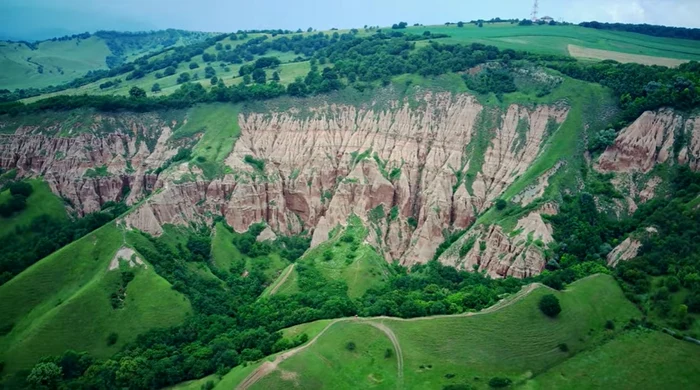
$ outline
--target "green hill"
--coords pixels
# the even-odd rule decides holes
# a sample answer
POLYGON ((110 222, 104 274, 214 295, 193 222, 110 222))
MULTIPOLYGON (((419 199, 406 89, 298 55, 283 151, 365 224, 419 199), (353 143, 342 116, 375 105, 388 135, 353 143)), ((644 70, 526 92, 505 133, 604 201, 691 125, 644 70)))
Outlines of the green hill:
POLYGON ((5 372, 13 372, 30 367, 44 356, 59 355, 68 349, 88 352, 97 357, 108 357, 132 340, 139 334, 153 328, 170 326, 181 322, 190 310, 190 305, 186 298, 173 290, 170 284, 155 273, 150 265, 110 270, 110 263, 119 249, 124 246, 122 231, 112 223, 63 248, 37 263, 0 287, 0 328, 4 329, 0 340, 1 360, 5 362, 5 372), (123 301, 115 308, 112 301, 113 297, 124 285, 121 273, 128 270, 133 273, 133 280, 127 283, 121 297, 123 301), (112 333, 117 333, 117 340, 110 345, 107 337, 112 333))
MULTIPOLYGON (((599 30, 569 25, 520 26, 508 23, 486 24, 481 28, 471 24, 460 27, 448 25, 410 27, 398 31, 422 36, 428 32, 436 38, 418 41, 416 46, 421 47, 433 42, 456 44, 478 43, 495 46, 501 49, 521 50, 539 54, 554 54, 596 61, 610 59, 619 61, 672 66, 691 60, 700 60, 700 42, 690 40, 654 37, 633 33, 599 30)), ((263 53, 256 51, 245 58, 232 61, 225 56, 219 59, 218 54, 225 54, 238 46, 253 43, 260 39, 269 41, 290 40, 289 34, 251 33, 242 38, 221 37, 219 41, 205 48, 202 54, 197 54, 177 63, 172 74, 163 74, 163 69, 147 72, 141 78, 127 79, 127 73, 103 78, 77 88, 72 88, 56 93, 49 93, 23 100, 29 102, 60 94, 108 94, 127 95, 130 89, 135 86, 150 92, 156 82, 161 89, 156 95, 170 94, 176 91, 181 83, 180 77, 181 73, 188 73, 191 79, 207 89, 211 88, 210 78, 205 71, 206 66, 212 67, 216 76, 227 86, 239 84, 244 80, 239 72, 242 67, 253 65, 258 58, 266 56, 276 56, 282 63, 274 69, 265 69, 268 81, 277 71, 282 85, 288 85, 298 77, 305 77, 311 68, 308 55, 294 51, 269 50, 263 53), (197 68, 190 68, 191 63, 197 64, 197 68), (106 88, 100 88, 106 84, 111 84, 106 88)), ((149 57, 146 61, 151 62, 161 59, 173 51, 166 51, 149 57)), ((362 37, 373 34, 378 30, 365 30, 359 29, 355 36, 362 37)), ((335 33, 347 33, 348 30, 324 32, 329 36, 335 33)), ((291 36, 308 37, 313 33, 298 33, 291 36)), ((389 28, 382 31, 395 31, 389 28)))
POLYGON ((583 352, 559 365, 553 367, 543 374, 527 382, 523 387, 529 389, 598 389, 603 388, 626 389, 657 389, 666 388, 670 389, 695 388, 700 381, 700 347, 688 342, 675 339, 668 335, 659 332, 647 330, 638 330, 626 333, 592 350, 583 352))
POLYGON ((300 332, 308 332, 309 337, 319 337, 280 362, 268 375, 264 375, 250 387, 263 389, 310 388, 395 388, 399 382, 401 388, 438 388, 450 384, 464 384, 485 389, 491 377, 506 377, 516 382, 525 381, 616 335, 617 331, 606 329, 606 321, 612 320, 620 330, 630 319, 639 317, 640 313, 623 295, 613 278, 606 275, 596 275, 573 283, 566 291, 557 292, 540 285, 527 286, 519 293, 482 312, 464 315, 421 318, 407 320, 388 318, 365 318, 315 323, 293 328, 285 332, 285 337, 292 337, 300 332), (536 304, 545 294, 554 294, 560 299, 562 311, 557 318, 551 319, 542 314, 536 304), (347 347, 352 341, 354 348, 347 347), (397 343, 392 346, 391 338, 397 343))
POLYGON ((42 88, 51 85, 57 86, 82 76, 91 71, 108 69, 121 63, 133 61, 138 57, 169 47, 189 44, 203 40, 213 34, 207 33, 182 31, 178 30, 164 30, 144 33, 125 33, 102 31, 91 34, 80 34, 69 37, 56 38, 35 43, 0 41, 0 67, 3 71, 0 75, 0 89, 10 89, 42 88))
MULTIPOLYGON (((33 190, 31 194, 27 199, 26 208, 20 213, 8 218, 0 217, 0 236, 12 231, 17 227, 22 226, 27 226, 36 217, 42 215, 46 215, 50 217, 63 220, 67 217, 66 211, 64 207, 63 200, 58 197, 52 192, 47 183, 39 179, 32 179, 27 182, 31 184, 33 190)), ((0 204, 6 203, 10 196, 9 190, 0 192, 0 204)))
POLYGON ((299 291, 299 267, 311 267, 319 271, 320 275, 328 281, 342 281, 348 288, 348 297, 353 298, 360 298, 369 288, 381 286, 390 273, 388 265, 375 249, 364 242, 368 232, 358 217, 352 215, 348 220, 348 226, 330 233, 334 236, 329 240, 310 250, 297 263, 291 271, 282 273, 276 282, 272 284, 272 290, 267 290, 280 294, 292 294, 299 291))

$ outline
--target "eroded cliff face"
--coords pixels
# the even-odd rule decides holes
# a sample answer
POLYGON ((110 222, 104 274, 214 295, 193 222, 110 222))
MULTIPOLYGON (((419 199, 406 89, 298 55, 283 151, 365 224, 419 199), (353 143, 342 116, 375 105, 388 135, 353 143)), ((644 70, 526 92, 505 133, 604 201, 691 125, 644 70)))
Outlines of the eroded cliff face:
MULTIPOLYGON (((321 105, 302 113, 297 111, 247 113, 229 119, 240 125, 240 135, 229 154, 219 163, 225 173, 212 181, 192 162, 175 163, 157 176, 155 172, 186 142, 172 137, 173 130, 183 122, 166 121, 157 115, 94 116, 90 130, 71 136, 72 131, 44 128, 21 127, 13 134, 0 137, 0 163, 3 168, 18 168, 22 175, 43 175, 56 193, 69 199, 81 214, 99 209, 106 201, 125 199, 130 205, 149 196, 124 219, 128 226, 158 235, 164 224, 187 224, 191 221, 210 221, 219 214, 237 231, 246 231, 253 222, 265 221, 277 235, 311 231, 314 246, 327 240, 329 232, 355 213, 371 228, 367 241, 388 259, 407 265, 429 261, 444 238, 445 231, 468 228, 539 156, 547 136, 565 120, 569 109, 564 105, 528 107, 512 105, 501 111, 481 106, 471 95, 427 94, 412 102, 395 102, 380 110, 377 106, 321 105)), ((529 276, 544 268, 542 256, 532 245, 522 246, 522 241, 532 243, 531 231, 539 232, 535 241, 550 242, 550 228, 535 213, 524 217, 517 237, 508 236, 496 226, 478 232, 487 243, 487 253, 470 252, 467 261, 444 258, 440 261, 485 269, 494 276, 529 276)), ((548 180, 544 177, 523 203, 529 203, 541 195, 548 180)))
POLYGON ((276 231, 284 234, 297 233, 305 229, 313 232, 312 246, 328 240, 328 232, 337 225, 344 225, 351 214, 357 215, 372 228, 368 242, 376 247, 388 260, 395 259, 408 265, 431 260, 447 229, 468 227, 482 211, 525 171, 539 154, 548 128, 565 120, 567 108, 563 106, 542 106, 532 109, 514 105, 495 115, 498 119, 492 127, 483 127, 479 118, 487 111, 470 95, 428 94, 421 99, 419 108, 397 103, 385 110, 339 105, 318 107, 305 116, 292 112, 241 115, 238 120, 242 132, 225 164, 230 172, 221 179, 177 184, 176 174, 158 179, 157 192, 137 211, 126 219, 130 226, 158 234, 163 223, 181 223, 197 216, 222 215, 236 231, 245 231, 251 223, 264 220, 276 231), (477 156, 468 147, 480 131, 491 140, 484 154, 477 156), (457 178, 466 177, 471 164, 480 164, 470 187, 457 178), (251 159, 265 162, 263 172, 250 163, 251 159))
POLYGON ((700 170, 700 117, 686 117, 669 109, 663 109, 655 112, 647 111, 628 127, 620 131, 613 145, 607 148, 597 161, 596 169, 605 172, 648 172, 657 164, 674 161, 675 156, 679 164, 688 164, 692 170, 700 170))
POLYGON ((558 209, 555 203, 546 203, 538 209, 525 215, 518 220, 516 226, 512 232, 506 233, 501 226, 495 224, 490 226, 480 225, 469 231, 444 253, 438 259, 441 263, 451 265, 459 269, 483 271, 495 278, 510 276, 521 278, 537 275, 544 270, 546 263, 544 252, 546 245, 553 242, 551 225, 545 222, 542 215, 554 215, 558 213, 558 209))
POLYGON ((144 197, 153 189, 157 176, 150 173, 176 153, 177 145, 168 143, 174 123, 167 123, 155 114, 137 115, 90 115, 89 123, 79 122, 68 125, 60 123, 18 127, 14 134, 0 134, 0 169, 17 169, 19 176, 43 176, 54 193, 70 201, 74 210, 81 215, 99 210, 101 205, 108 201, 126 201, 130 204, 144 197))

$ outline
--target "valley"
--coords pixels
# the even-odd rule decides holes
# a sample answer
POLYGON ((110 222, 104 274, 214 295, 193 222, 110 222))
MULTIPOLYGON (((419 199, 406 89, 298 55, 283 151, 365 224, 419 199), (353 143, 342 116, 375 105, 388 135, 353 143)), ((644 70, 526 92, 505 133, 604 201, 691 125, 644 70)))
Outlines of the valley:
POLYGON ((0 158, 0 382, 4 388, 149 389, 287 389, 692 388, 700 377, 700 242, 700 84, 700 41, 578 26, 500 20, 435 26, 405 25, 324 31, 252 30, 218 34, 168 30, 145 33, 95 33, 0 49, 56 51, 80 63, 50 82, 13 63, 8 81, 0 80, 0 158), (50 48, 76 44, 76 52, 50 48))

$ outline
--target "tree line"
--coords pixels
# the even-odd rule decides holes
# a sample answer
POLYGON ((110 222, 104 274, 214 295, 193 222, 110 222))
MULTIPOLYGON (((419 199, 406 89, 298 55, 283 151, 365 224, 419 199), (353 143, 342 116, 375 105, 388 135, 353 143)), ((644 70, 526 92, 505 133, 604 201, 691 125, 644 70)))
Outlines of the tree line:
POLYGON ((583 22, 578 24, 583 27, 604 30, 631 32, 647 35, 661 37, 686 39, 695 40, 700 40, 700 29, 696 28, 691 28, 642 24, 612 23, 603 23, 595 21, 583 22))

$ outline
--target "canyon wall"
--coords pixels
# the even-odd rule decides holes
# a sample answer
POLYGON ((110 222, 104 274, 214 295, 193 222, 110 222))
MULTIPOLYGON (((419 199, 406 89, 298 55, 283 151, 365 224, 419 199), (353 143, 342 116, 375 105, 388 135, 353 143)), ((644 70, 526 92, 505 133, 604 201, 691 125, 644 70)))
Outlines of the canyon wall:
MULTIPOLYGON (((569 109, 564 105, 521 106, 511 105, 503 110, 481 106, 472 95, 426 94, 414 102, 394 102, 381 109, 372 106, 320 105, 305 112, 294 110, 243 113, 229 120, 238 122, 241 131, 229 155, 219 162, 224 174, 209 180, 193 162, 180 162, 156 174, 185 142, 197 142, 171 136, 182 121, 167 121, 155 114, 94 115, 90 129, 73 135, 50 127, 21 126, 12 134, 0 135, 0 168, 17 168, 21 176, 43 175, 55 193, 69 200, 80 214, 98 210, 104 202, 125 200, 129 205, 145 199, 125 219, 126 225, 157 235, 162 233, 163 224, 185 224, 221 216, 237 231, 245 231, 253 222, 266 221, 275 232, 283 234, 311 232, 314 246, 328 239, 329 231, 355 213, 371 228, 368 240, 387 260, 397 260, 406 266, 432 259, 447 230, 468 228, 539 156, 550 132, 565 120, 569 109)), ((505 234, 493 225, 486 234, 494 249, 488 262, 483 254, 469 254, 469 260, 460 262, 466 268, 476 264, 495 275, 527 276, 541 271, 544 261, 533 248, 513 254, 511 261, 495 261, 503 253, 496 241, 505 234)), ((533 214, 524 223, 541 233, 550 228, 533 214)), ((540 187, 528 202, 543 193, 540 187)), ((546 243, 552 234, 537 239, 546 243)))

